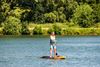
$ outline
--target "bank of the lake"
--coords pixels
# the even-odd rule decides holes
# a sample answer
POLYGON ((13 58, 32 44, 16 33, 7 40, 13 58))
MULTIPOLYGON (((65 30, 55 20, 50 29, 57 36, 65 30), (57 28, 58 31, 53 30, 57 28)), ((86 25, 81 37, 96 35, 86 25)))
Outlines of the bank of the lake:
POLYGON ((76 26, 71 26, 64 23, 60 23, 50 24, 52 23, 48 24, 50 23, 46 24, 35 24, 32 23, 28 24, 26 26, 22 27, 20 31, 18 32, 17 33, 18 29, 17 31, 16 27, 14 31, 13 28, 9 28, 5 29, 2 27, 0 29, 0 35, 48 35, 53 31, 58 35, 100 35, 100 28, 98 27, 83 28, 76 26))

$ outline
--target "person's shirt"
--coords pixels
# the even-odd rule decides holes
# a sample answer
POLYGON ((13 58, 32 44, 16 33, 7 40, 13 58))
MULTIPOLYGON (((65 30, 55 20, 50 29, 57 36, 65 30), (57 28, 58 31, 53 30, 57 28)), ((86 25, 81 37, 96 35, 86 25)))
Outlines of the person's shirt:
POLYGON ((55 35, 50 35, 50 40, 55 40, 55 35))

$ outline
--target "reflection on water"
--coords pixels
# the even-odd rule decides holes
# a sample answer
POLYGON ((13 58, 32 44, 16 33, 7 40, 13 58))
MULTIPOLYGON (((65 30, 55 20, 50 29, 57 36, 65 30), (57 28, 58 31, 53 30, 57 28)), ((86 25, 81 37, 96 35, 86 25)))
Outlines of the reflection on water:
POLYGON ((79 67, 77 66, 82 67, 100 67, 100 37, 98 36, 63 36, 65 37, 59 36, 57 38, 57 50, 59 55, 63 55, 67 57, 65 60, 57 60, 41 59, 40 57, 45 55, 49 55, 49 37, 43 36, 32 36, 34 37, 26 36, 16 37, 12 36, 14 37, 6 36, 2 36, 4 37, 0 37, 0 67, 36 67, 34 66, 41 67, 79 67))

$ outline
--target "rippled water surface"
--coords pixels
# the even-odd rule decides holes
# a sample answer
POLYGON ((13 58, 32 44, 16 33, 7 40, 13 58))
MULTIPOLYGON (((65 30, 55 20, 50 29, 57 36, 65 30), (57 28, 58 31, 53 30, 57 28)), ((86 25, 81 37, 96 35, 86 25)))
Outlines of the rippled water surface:
POLYGON ((0 38, 0 67, 100 67, 100 36, 57 36, 57 51, 59 55, 67 56, 65 60, 55 60, 45 59, 41 59, 40 57, 45 55, 49 55, 49 37, 43 36, 23 36, 19 37, 15 36, 3 36, 1 37, 0 38))

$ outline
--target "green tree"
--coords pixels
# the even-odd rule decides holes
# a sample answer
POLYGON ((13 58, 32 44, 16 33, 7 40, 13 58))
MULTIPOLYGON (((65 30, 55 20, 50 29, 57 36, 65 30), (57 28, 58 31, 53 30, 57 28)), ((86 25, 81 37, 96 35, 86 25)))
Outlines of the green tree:
POLYGON ((100 4, 96 4, 93 9, 93 12, 95 16, 96 22, 100 22, 100 4))
POLYGON ((66 20, 66 15, 62 12, 64 12, 64 7, 60 7, 59 9, 58 7, 58 15, 59 21, 57 22, 65 22, 66 20))
POLYGON ((93 21, 93 16, 94 18, 92 11, 93 13, 93 9, 87 4, 83 4, 83 5, 78 6, 76 9, 74 14, 73 15, 72 21, 77 24, 78 24, 82 27, 90 27, 93 23, 94 19, 93 21))
POLYGON ((2 25, 3 25, 4 34, 9 35, 20 35, 21 33, 21 29, 22 27, 19 19, 11 16, 10 16, 8 17, 7 17, 5 21, 2 25))
POLYGON ((9 14, 10 9, 10 5, 8 3, 2 2, 1 1, 0 8, 0 22, 3 22, 9 14))
POLYGON ((93 4, 97 2, 99 0, 75 0, 80 4, 85 4, 83 3, 93 4))
POLYGON ((63 14, 64 9, 65 8, 61 7, 57 9, 59 10, 58 11, 54 11, 49 13, 44 14, 44 15, 46 22, 52 23, 57 22, 65 22, 66 21, 66 17, 64 13, 63 14))
POLYGON ((64 13, 66 17, 66 21, 67 19, 69 22, 72 17, 75 11, 78 6, 78 3, 74 0, 66 0, 66 3, 64 7, 64 13))
POLYGON ((52 12, 48 13, 44 14, 44 15, 46 22, 52 23, 56 22, 56 15, 52 12))
POLYGON ((16 9, 10 11, 10 15, 20 19, 23 12, 27 11, 25 10, 24 10, 18 7, 14 8, 16 9))

